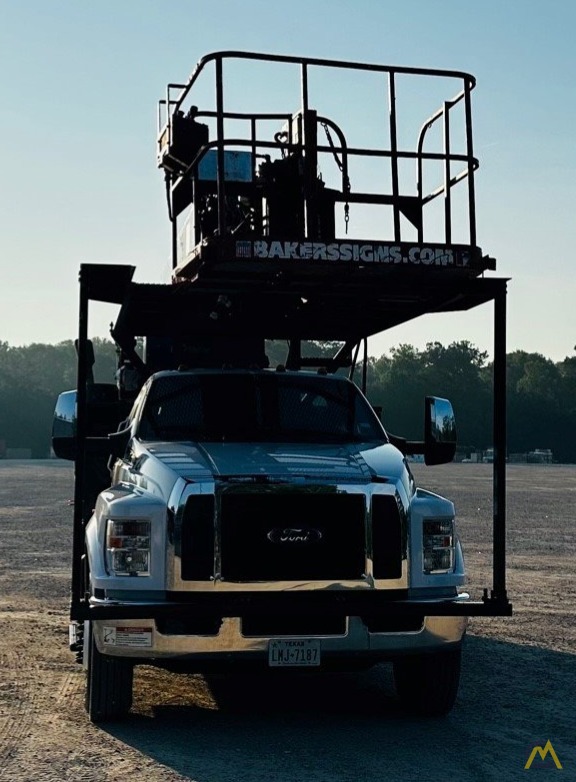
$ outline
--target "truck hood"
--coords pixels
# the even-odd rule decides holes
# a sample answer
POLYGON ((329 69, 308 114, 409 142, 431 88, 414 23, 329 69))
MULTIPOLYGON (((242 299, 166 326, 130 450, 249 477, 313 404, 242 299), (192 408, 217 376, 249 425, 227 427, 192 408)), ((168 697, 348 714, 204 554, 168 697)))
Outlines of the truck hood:
POLYGON ((407 469, 403 455, 391 444, 377 445, 370 443, 336 444, 236 443, 169 443, 149 444, 145 446, 149 455, 174 472, 176 476, 195 481, 234 476, 295 480, 318 479, 331 481, 370 482, 376 478, 396 480, 406 476, 407 469))

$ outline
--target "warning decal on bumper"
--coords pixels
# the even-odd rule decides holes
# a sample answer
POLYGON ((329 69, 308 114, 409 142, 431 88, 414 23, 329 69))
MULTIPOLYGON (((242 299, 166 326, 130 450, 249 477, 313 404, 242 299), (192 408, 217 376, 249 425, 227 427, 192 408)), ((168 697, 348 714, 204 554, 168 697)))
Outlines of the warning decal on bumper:
POLYGON ((111 646, 136 647, 152 647, 152 628, 148 627, 109 627, 105 626, 103 629, 103 637, 104 645, 111 646))

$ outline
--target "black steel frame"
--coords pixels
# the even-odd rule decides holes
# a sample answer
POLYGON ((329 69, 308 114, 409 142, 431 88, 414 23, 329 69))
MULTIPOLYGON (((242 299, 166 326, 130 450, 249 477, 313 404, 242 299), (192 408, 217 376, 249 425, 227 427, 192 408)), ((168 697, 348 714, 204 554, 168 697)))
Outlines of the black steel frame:
MULTIPOLYGON (((387 66, 229 51, 211 54, 200 61, 186 84, 168 84, 166 98, 159 103, 159 141, 167 133, 170 139, 172 116, 180 109, 206 65, 214 61, 216 80, 216 111, 203 113, 216 118, 217 139, 203 146, 187 170, 168 174, 171 197, 182 178, 191 177, 202 156, 211 148, 217 149, 216 193, 218 206, 217 258, 226 261, 222 271, 202 267, 195 281, 160 285, 133 284, 134 267, 82 264, 80 275, 77 398, 77 457, 75 467, 71 613, 73 619, 142 617, 193 611, 223 615, 253 615, 281 608, 287 612, 317 611, 365 615, 405 613, 432 615, 511 615, 512 609, 506 590, 506 279, 488 279, 479 276, 484 270, 494 268, 493 260, 482 256, 476 242, 474 172, 479 164, 473 154, 470 94, 475 85, 474 77, 464 72, 387 66), (336 340, 344 344, 331 367, 355 364, 360 344, 364 342, 363 386, 366 380, 366 337, 426 313, 467 310, 490 301, 494 306, 493 420, 494 461, 493 466, 492 586, 485 589, 482 601, 446 600, 434 603, 418 600, 393 599, 384 591, 274 593, 270 596, 247 592, 193 596, 173 595, 168 603, 89 606, 84 529, 92 511, 87 502, 87 456, 93 444, 87 434, 87 387, 90 377, 88 329, 89 306, 94 300, 122 305, 112 335, 123 350, 130 351, 134 337, 175 335, 192 339, 212 335, 290 339, 295 368, 307 365, 300 355, 300 339, 336 340), (255 138, 258 119, 284 118, 288 115, 226 113, 224 108, 223 61, 245 59, 294 64, 300 68, 301 104, 304 115, 309 108, 308 71, 317 66, 380 72, 388 78, 390 129, 390 150, 350 149, 336 127, 339 146, 315 146, 310 155, 313 162, 319 152, 335 151, 341 155, 343 184, 340 200, 393 204, 394 242, 399 243, 403 203, 398 184, 399 161, 408 157, 417 161, 417 200, 420 206, 443 194, 445 201, 445 247, 468 251, 475 261, 460 268, 348 264, 324 265, 312 262, 257 264, 235 258, 225 235, 224 204, 227 184, 224 178, 225 145, 278 146, 255 138), (423 124, 413 153, 398 149, 395 106, 396 76, 402 74, 458 78, 463 89, 423 124), (346 189, 347 156, 354 154, 389 157, 392 165, 392 194, 386 195, 354 193, 346 189), (469 246, 452 245, 451 187, 465 177, 468 181, 469 246), (450 152, 450 108, 464 101, 467 152, 462 156, 450 152), (444 184, 426 196, 422 190, 422 165, 428 158, 444 162, 444 184), (222 293, 241 304, 232 323, 221 325, 209 316, 214 303, 222 293), (250 140, 224 139, 225 118, 249 119, 252 134, 250 140), (445 147, 442 153, 424 153, 424 142, 429 128, 442 119, 445 147), (464 168, 454 177, 450 169, 453 162, 464 163, 464 168), (304 314, 298 304, 302 299, 310 302, 304 314)), ((176 220, 171 208, 173 260, 175 266, 176 220)), ((314 204, 306 202, 307 224, 312 221, 314 204)), ((418 229, 418 242, 423 242, 422 227, 418 229)))
MULTIPOLYGON (((153 603, 124 606, 115 605, 90 607, 87 594, 84 529, 92 511, 86 506, 85 491, 86 455, 91 446, 90 438, 86 437, 86 387, 90 370, 88 359, 88 313, 90 301, 123 302, 143 289, 152 288, 152 292, 173 289, 178 286, 144 286, 130 282, 135 267, 117 267, 102 265, 82 265, 80 276, 80 299, 78 349, 78 385, 77 437, 79 445, 76 463, 73 538, 71 615, 73 619, 98 618, 133 618, 190 611, 196 604, 193 598, 160 605, 153 603)), ((492 300, 494 304, 493 421, 494 461, 493 466, 493 587, 485 589, 482 601, 459 602, 448 600, 433 605, 434 615, 511 615, 512 607, 507 597, 506 584, 506 310, 507 279, 475 279, 466 281, 467 297, 463 302, 454 302, 449 291, 444 297, 438 291, 436 305, 438 310, 464 309, 492 300)), ((336 602, 341 611, 357 610, 360 614, 378 610, 383 616, 404 610, 415 613, 430 613, 432 607, 427 601, 391 601, 385 592, 373 593, 367 591, 347 596, 342 594, 336 602)), ((235 615, 241 604, 249 614, 265 612, 266 601, 248 591, 238 594, 213 596, 214 609, 226 615, 235 615)), ((183 293, 170 301, 170 308, 177 300, 184 311, 189 312, 191 299, 183 293)), ((304 598, 297 595, 282 598, 297 612, 304 598)), ((336 593, 330 591, 330 596, 321 597, 314 593, 306 593, 313 601, 324 601, 336 593)), ((155 334, 155 320, 151 318, 149 332, 155 334)), ((406 313, 406 319, 422 313, 406 313)), ((393 292, 388 289, 387 294, 393 298, 393 292)), ((265 334, 274 339, 276 333, 265 334)))

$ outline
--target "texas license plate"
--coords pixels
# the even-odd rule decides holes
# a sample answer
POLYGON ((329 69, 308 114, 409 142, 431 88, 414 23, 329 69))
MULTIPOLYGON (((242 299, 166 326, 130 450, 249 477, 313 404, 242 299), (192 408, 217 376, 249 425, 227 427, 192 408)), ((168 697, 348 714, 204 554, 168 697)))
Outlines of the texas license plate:
POLYGON ((269 650, 268 661, 270 667, 314 666, 319 666, 321 661, 321 646, 319 640, 306 639, 302 640, 286 640, 274 639, 269 642, 269 650))

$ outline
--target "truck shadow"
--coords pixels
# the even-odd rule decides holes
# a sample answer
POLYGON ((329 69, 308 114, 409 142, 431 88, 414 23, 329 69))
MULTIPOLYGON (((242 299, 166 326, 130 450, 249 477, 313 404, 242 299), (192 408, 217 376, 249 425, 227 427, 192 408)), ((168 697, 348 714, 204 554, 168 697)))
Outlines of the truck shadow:
POLYGON ((524 766, 532 748, 550 739, 565 768, 576 768, 576 754, 573 741, 576 721, 568 693, 576 692, 576 656, 470 636, 465 647, 463 675, 458 702, 451 715, 441 719, 417 719, 404 714, 395 698, 389 666, 379 666, 366 673, 322 676, 293 675, 274 678, 269 676, 205 677, 213 700, 210 706, 165 704, 152 707, 149 715, 133 714, 128 721, 104 728, 112 735, 184 777, 199 782, 230 780, 351 780, 373 779, 413 780, 422 772, 430 779, 457 772, 460 780, 523 778, 524 766))

